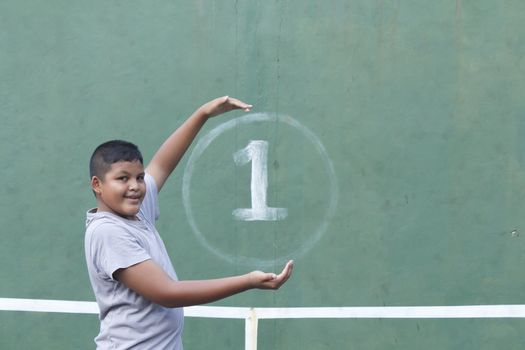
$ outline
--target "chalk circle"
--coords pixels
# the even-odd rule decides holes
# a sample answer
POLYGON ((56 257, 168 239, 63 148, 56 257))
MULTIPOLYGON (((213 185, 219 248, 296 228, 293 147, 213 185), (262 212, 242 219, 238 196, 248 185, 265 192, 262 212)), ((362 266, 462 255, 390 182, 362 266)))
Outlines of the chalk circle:
POLYGON ((281 264, 290 259, 295 259, 303 255, 311 249, 320 239, 326 231, 329 222, 332 218, 335 212, 338 201, 338 185, 333 165, 323 145, 316 135, 296 120, 288 116, 271 113, 252 113, 233 119, 221 124, 210 131, 199 140, 193 150, 189 158, 184 172, 182 188, 183 203, 189 224, 200 243, 212 253, 232 264, 240 264, 258 267, 272 267, 277 264, 281 264), (200 158, 210 144, 221 134, 238 126, 254 123, 263 123, 266 122, 279 122, 290 126, 300 131, 315 147, 322 159, 329 179, 329 204, 327 208, 322 221, 315 229, 310 237, 306 240, 296 249, 288 254, 275 258, 271 260, 255 258, 246 256, 234 256, 211 245, 207 240, 199 228, 193 214, 190 196, 191 181, 196 161, 200 158))

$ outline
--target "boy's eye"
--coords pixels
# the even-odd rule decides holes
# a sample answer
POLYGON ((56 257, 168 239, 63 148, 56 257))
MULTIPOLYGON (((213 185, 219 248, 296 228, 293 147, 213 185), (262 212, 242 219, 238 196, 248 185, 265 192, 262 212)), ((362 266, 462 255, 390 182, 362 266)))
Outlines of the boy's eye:
POLYGON ((119 177, 118 180, 123 181, 127 181, 128 179, 128 177, 126 176, 121 176, 123 177, 119 177))

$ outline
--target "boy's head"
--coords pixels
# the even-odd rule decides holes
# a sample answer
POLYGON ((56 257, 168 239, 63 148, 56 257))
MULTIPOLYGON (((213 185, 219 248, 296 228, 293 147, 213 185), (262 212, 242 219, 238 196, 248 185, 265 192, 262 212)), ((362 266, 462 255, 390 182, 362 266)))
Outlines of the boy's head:
POLYGON ((90 162, 91 185, 94 193, 97 199, 98 210, 112 213, 128 219, 134 219, 140 208, 141 203, 146 191, 144 179, 145 176, 142 156, 137 146, 125 141, 115 140, 104 143, 97 147, 92 156, 90 162))
POLYGON ((105 175, 110 169, 112 164, 122 161, 126 161, 131 162, 138 161, 143 165, 143 158, 141 152, 135 144, 126 141, 118 140, 113 140, 104 143, 98 146, 93 153, 90 160, 90 178, 97 177, 103 181, 105 175))

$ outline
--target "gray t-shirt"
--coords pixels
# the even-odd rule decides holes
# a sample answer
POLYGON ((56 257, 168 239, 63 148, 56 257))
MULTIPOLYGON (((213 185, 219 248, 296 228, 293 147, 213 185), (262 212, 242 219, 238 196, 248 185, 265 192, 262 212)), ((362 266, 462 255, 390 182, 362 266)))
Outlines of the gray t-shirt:
POLYGON ((113 273, 120 268, 125 268, 150 259, 157 264, 174 280, 178 279, 163 243, 154 225, 159 213, 157 201, 157 188, 153 178, 146 173, 145 181, 147 190, 137 220, 129 220, 107 212, 98 212, 93 209, 87 212, 85 243, 85 253, 89 276, 100 311, 100 333, 95 339, 98 349, 168 349, 182 350, 181 336, 184 319, 182 308, 165 308, 144 298, 113 278, 113 273))

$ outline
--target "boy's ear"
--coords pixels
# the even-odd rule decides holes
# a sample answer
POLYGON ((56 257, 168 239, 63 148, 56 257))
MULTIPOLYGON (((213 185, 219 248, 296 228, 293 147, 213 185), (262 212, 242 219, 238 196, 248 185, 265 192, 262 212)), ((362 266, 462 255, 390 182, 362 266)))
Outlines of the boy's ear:
POLYGON ((93 190, 95 194, 100 194, 101 188, 100 190, 101 185, 101 181, 97 176, 93 176, 91 180, 91 184, 92 190, 93 190))

